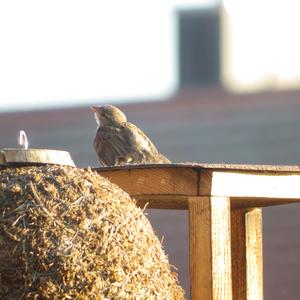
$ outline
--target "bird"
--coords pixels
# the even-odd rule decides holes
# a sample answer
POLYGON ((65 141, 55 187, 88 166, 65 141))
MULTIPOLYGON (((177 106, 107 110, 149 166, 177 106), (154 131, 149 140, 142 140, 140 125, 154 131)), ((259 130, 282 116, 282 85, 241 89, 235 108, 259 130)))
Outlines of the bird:
POLYGON ((170 160, 160 153, 156 147, 143 131, 132 123, 128 122, 125 114, 118 108, 112 105, 102 105, 98 106, 91 106, 91 108, 94 113, 98 126, 94 140, 93 145, 100 163, 105 167, 108 166, 118 166, 132 164, 171 163, 170 160))

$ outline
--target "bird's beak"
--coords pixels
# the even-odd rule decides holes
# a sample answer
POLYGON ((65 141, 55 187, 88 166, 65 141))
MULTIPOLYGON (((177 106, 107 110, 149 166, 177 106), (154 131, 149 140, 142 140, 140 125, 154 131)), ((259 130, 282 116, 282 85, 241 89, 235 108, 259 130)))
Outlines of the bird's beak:
POLYGON ((99 107, 96 106, 91 106, 90 109, 95 112, 97 112, 97 108, 99 107))

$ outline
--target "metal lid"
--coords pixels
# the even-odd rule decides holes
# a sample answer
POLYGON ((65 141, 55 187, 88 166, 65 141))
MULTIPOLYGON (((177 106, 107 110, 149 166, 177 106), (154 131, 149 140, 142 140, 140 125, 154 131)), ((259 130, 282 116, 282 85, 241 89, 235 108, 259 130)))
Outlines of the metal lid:
POLYGON ((18 144, 20 148, 8 148, 0 149, 0 165, 5 166, 22 165, 45 164, 53 164, 66 165, 75 167, 75 165, 69 153, 70 152, 65 151, 45 149, 28 149, 28 141, 25 132, 21 130, 18 137, 18 144))

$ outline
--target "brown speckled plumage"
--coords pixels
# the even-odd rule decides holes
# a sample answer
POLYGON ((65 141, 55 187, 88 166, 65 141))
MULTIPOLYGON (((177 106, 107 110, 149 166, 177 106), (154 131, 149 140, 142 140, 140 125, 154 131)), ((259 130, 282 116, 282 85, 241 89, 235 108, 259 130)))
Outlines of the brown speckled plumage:
POLYGON ((133 124, 128 122, 124 113, 116 107, 111 105, 105 105, 103 106, 93 106, 92 108, 95 113, 95 117, 98 124, 98 127, 94 141, 94 148, 100 162, 103 166, 113 166, 129 164, 165 163, 171 163, 164 155, 160 154, 155 146, 148 137, 144 134, 142 130, 137 127, 133 124))

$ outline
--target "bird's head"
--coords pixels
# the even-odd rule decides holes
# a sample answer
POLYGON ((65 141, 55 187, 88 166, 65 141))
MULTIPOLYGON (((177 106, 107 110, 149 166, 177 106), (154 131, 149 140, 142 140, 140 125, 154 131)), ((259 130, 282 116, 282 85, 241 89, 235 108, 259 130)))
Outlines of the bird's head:
POLYGON ((112 105, 104 105, 100 106, 92 106, 91 108, 95 113, 95 118, 97 123, 102 126, 109 125, 116 123, 122 123, 127 121, 127 119, 125 115, 121 110, 116 107, 112 105))

